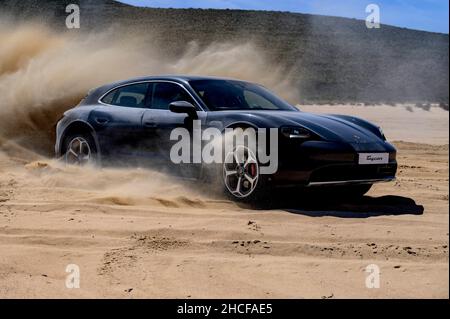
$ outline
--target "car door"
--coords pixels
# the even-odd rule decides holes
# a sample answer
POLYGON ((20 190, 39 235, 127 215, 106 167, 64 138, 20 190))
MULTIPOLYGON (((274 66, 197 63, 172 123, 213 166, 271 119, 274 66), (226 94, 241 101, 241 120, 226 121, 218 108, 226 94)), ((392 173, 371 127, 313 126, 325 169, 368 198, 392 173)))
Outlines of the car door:
POLYGON ((142 124, 142 119, 146 109, 149 83, 137 83, 121 87, 114 90, 109 93, 101 100, 101 104, 91 112, 90 121, 97 133, 101 149, 104 155, 109 159, 113 161, 123 161, 124 163, 131 164, 138 160, 141 155, 140 148, 141 139, 143 131, 142 124))
POLYGON ((178 101, 186 101, 196 106, 198 110, 198 120, 203 123, 206 117, 190 93, 180 84, 167 81, 158 81, 152 83, 148 96, 149 108, 144 112, 143 119, 143 125, 146 135, 154 137, 154 139, 150 140, 147 145, 147 149, 151 149, 154 155, 154 165, 163 170, 171 174, 180 175, 184 177, 198 177, 201 165, 197 163, 192 163, 192 150, 190 153, 190 163, 173 163, 170 157, 170 153, 172 146, 178 141, 171 141, 170 136, 173 130, 177 128, 184 128, 189 131, 191 139, 190 143, 192 147, 192 131, 193 119, 186 114, 180 114, 174 113, 169 110, 170 103, 178 101))

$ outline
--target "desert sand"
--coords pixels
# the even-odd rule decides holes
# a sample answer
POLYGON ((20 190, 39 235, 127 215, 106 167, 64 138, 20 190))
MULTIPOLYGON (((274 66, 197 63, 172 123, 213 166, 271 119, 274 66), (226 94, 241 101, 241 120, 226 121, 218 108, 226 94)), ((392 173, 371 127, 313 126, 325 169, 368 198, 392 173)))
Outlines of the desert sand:
POLYGON ((449 227, 448 112, 438 108, 429 111, 403 106, 306 106, 302 110, 318 112, 356 114, 382 125, 388 137, 398 148, 399 172, 397 182, 376 185, 363 200, 350 202, 311 201, 299 196, 275 201, 272 209, 257 209, 237 204, 207 193, 204 186, 179 181, 156 172, 137 169, 132 170, 67 167, 54 160, 37 155, 7 140, 0 140, 0 298, 312 298, 449 298, 449 265, 448 255, 449 227), (80 289, 66 289, 66 267, 71 263, 80 267, 80 289), (376 264, 380 269, 380 288, 370 289, 366 287, 366 266, 376 264))

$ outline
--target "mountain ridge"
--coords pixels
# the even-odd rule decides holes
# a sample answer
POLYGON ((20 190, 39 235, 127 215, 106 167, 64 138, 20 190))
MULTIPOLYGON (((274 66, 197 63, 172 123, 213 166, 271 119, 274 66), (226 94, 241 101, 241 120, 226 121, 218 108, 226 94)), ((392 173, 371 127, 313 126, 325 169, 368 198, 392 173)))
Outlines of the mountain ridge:
POLYGON ((333 102, 440 103, 448 106, 448 34, 437 33, 383 25, 378 29, 366 29, 364 21, 346 18, 295 13, 263 11, 201 9, 162 9, 134 6, 111 0, 47 1, 26 0, 22 1, 0 0, 0 11, 18 19, 43 19, 57 29, 65 29, 65 6, 70 3, 80 4, 83 30, 99 29, 120 25, 133 32, 152 33, 156 44, 172 55, 181 54, 190 41, 194 41, 205 47, 212 42, 253 41, 272 61, 293 74, 295 83, 302 95, 302 102, 333 102))

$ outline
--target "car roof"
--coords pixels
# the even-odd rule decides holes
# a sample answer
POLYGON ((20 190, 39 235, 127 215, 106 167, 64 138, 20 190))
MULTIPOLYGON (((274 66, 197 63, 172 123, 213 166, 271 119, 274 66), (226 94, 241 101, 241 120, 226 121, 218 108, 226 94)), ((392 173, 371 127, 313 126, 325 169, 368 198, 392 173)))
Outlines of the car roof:
POLYGON ((106 93, 111 90, 117 87, 138 82, 153 81, 171 81, 179 83, 186 84, 191 81, 198 80, 229 80, 243 82, 247 82, 245 81, 231 78, 221 77, 208 76, 186 75, 162 75, 158 76, 149 76, 132 78, 107 84, 100 87, 94 89, 89 92, 87 97, 80 104, 86 104, 95 103, 99 99, 106 93))
POLYGON ((186 83, 190 81, 199 80, 229 80, 245 82, 241 80, 229 78, 219 77, 207 76, 185 75, 164 75, 160 76, 150 76, 133 78, 129 79, 108 84, 97 89, 107 88, 108 90, 115 87, 124 85, 137 82, 153 81, 158 80, 174 81, 175 82, 186 83))

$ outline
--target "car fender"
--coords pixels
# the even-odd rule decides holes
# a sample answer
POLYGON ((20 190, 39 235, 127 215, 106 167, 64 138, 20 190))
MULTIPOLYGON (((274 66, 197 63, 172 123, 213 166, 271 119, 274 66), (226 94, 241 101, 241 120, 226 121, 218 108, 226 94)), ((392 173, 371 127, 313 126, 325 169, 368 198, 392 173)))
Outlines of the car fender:
POLYGON ((67 123, 63 123, 64 125, 60 134, 58 133, 57 135, 59 139, 56 144, 56 153, 57 157, 58 157, 62 156, 61 152, 62 148, 62 144, 69 131, 73 128, 77 126, 81 126, 87 129, 92 136, 94 140, 97 152, 99 156, 100 159, 101 157, 101 151, 99 143, 96 132, 95 131, 91 124, 86 121, 80 119, 76 119, 74 120, 68 121, 67 123))

